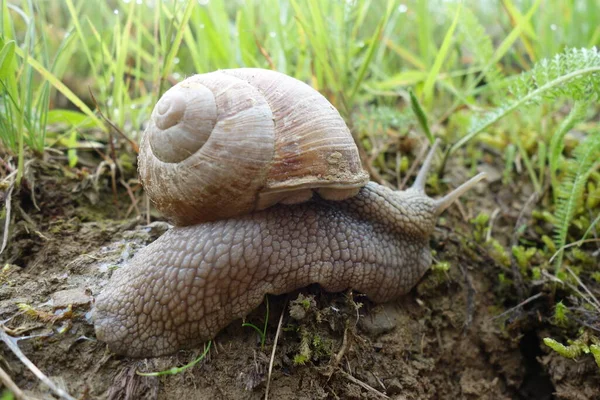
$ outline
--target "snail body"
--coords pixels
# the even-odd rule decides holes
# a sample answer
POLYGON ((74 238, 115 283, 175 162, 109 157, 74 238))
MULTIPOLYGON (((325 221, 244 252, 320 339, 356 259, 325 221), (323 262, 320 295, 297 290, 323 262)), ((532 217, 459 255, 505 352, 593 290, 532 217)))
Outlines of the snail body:
POLYGON ((114 273, 109 284, 96 300, 94 320, 97 337, 117 353, 135 357, 159 356, 194 346, 213 337, 232 321, 245 316, 260 304, 266 294, 281 294, 315 283, 332 292, 353 288, 363 293, 376 303, 390 301, 410 291, 432 263, 428 241, 439 214, 484 176, 478 175, 441 199, 431 199, 424 192, 425 179, 435 151, 433 146, 411 189, 397 192, 373 182, 367 182, 350 135, 334 108, 312 89, 285 75, 263 70, 229 70, 224 72, 239 80, 228 86, 220 80, 228 77, 207 78, 209 74, 194 77, 183 95, 168 91, 153 111, 153 120, 142 141, 139 167, 144 187, 155 204, 178 225, 138 253, 127 266, 114 273), (208 160, 218 154, 229 157, 221 147, 227 141, 244 153, 229 158, 235 170, 242 163, 241 172, 251 172, 259 182, 236 181, 233 189, 222 189, 224 166, 208 166, 201 153, 208 150, 208 160), (219 100, 228 91, 250 83, 251 100, 241 100, 246 106, 227 108, 228 102, 219 100), (210 200, 220 191, 225 194, 221 209, 198 195, 188 179, 196 174, 210 200), (196 105, 211 102, 207 89, 214 92, 218 111, 191 117, 196 105), (251 133, 253 140, 226 140, 221 131, 213 138, 214 128, 251 133), (169 145, 181 125, 199 128, 195 136, 185 133, 183 145, 169 145), (270 158, 262 160, 257 149, 268 149, 268 145, 255 143, 261 136, 273 145, 270 158), (203 173, 208 167, 217 170, 214 183, 203 173), (171 180, 177 180, 174 194, 162 187, 171 180), (319 118, 312 105, 322 108, 325 115, 319 118), (268 115, 266 121, 255 122, 255 115, 268 115), (304 115, 309 115, 308 121, 293 125, 304 115), (250 119, 251 130, 239 128, 250 119), (236 198, 248 193, 243 188, 250 189, 251 195, 241 200, 236 198), (206 136, 205 126, 212 126, 213 132, 206 136), (274 100, 286 99, 281 105, 273 106, 274 100), (287 164, 292 165, 288 175, 282 168, 287 164), (277 120, 295 114, 288 122, 277 120), (255 107, 262 109, 260 113, 248 112, 255 107), (258 161, 259 167, 249 166, 250 161, 258 161), (296 166, 301 159, 307 166, 296 166), (192 204, 180 205, 187 198, 192 204), (278 135, 287 135, 288 139, 278 139, 278 135), (280 132, 271 140, 271 132, 280 132), (300 84, 300 89, 287 87, 300 84), (284 104, 295 102, 292 108, 284 104))

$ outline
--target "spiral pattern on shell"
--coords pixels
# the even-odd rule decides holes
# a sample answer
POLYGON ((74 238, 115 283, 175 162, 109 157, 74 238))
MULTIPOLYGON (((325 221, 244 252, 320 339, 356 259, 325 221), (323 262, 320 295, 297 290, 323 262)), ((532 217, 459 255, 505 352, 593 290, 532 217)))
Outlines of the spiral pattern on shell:
POLYGON ((266 208, 277 203, 298 203, 311 199, 314 190, 327 199, 342 200, 355 194, 369 181, 369 176, 362 168, 354 140, 339 113, 320 93, 302 82, 281 73, 259 69, 233 69, 192 76, 169 89, 158 102, 152 113, 151 121, 142 138, 138 167, 141 180, 148 195, 157 208, 177 225, 186 225, 227 218, 266 208))

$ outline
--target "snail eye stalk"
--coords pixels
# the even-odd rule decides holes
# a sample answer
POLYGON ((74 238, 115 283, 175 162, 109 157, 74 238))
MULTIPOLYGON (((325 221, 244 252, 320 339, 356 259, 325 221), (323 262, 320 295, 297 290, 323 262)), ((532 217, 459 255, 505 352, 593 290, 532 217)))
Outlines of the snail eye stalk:
MULTIPOLYGON (((439 215, 444 211, 463 194, 471 189, 479 182, 485 178, 486 174, 482 172, 467 181, 442 198, 435 201, 436 214, 439 215)), ((431 167, 434 155, 439 145, 440 140, 436 139, 429 152, 420 170, 419 171, 411 189, 412 190, 424 193, 427 175, 431 167)))

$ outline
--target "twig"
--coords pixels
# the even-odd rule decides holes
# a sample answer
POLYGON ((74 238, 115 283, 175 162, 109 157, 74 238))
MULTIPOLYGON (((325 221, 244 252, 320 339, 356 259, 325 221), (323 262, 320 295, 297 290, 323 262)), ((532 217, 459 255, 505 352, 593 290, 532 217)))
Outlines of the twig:
POLYGON ((258 39, 257 35, 255 33, 255 43, 258 48, 260 52, 266 60, 269 65, 270 69, 275 71, 276 69, 275 65, 267 50, 262 46, 258 39))
POLYGON ((578 241, 567 244, 558 249, 549 260, 548 262, 550 265, 559 254, 560 253, 568 248, 576 246, 580 246, 581 244, 595 242, 600 242, 600 239, 596 238, 591 239, 579 240, 578 241))
POLYGON ((139 146, 133 140, 128 137, 111 121, 103 114, 101 110, 91 89, 92 88, 88 88, 90 95, 97 110, 102 119, 110 126, 124 139, 129 143, 136 154, 139 153, 139 146))
POLYGON ((14 382, 8 374, 0 367, 0 379, 6 388, 15 396, 17 400, 25 400, 27 399, 25 395, 22 391, 14 382))
POLYGON ((14 179, 11 183, 9 188, 6 194, 5 203, 5 223, 3 237, 2 241, 2 245, 0 249, 0 254, 2 254, 6 247, 8 242, 11 214, 11 204, 12 194, 14 187, 14 179))
POLYGON ((402 190, 406 185, 408 181, 414 173, 416 169, 421 163, 421 162, 425 157, 428 151, 428 146, 423 146, 423 148, 415 160, 412 164, 410 168, 407 172, 401 184, 399 185, 398 190, 402 190))
POLYGON ((535 295, 528 298, 517 305, 494 317, 489 320, 493 321, 502 317, 510 313, 527 304, 535 300, 540 297, 545 293, 541 292, 540 292, 535 295))
MULTIPOLYGON (((139 209, 137 205, 138 201, 138 199, 136 199, 134 194, 129 184, 126 182, 121 178, 120 177, 120 182, 123 187, 125 187, 125 188, 132 203, 130 209, 133 208, 135 211, 138 218, 141 214, 139 209)), ((126 217, 128 216, 130 211, 128 210, 126 217)))
POLYGON ((593 326, 575 317, 571 316, 568 318, 572 318, 575 322, 597 332, 600 332, 600 328, 593 326))
POLYGON ((381 392, 367 384, 359 380, 353 376, 344 371, 340 369, 340 370, 337 371, 340 373, 349 380, 354 383, 373 393, 378 396, 385 399, 389 399, 390 397, 381 392))
POLYGON ((323 374, 328 377, 328 378, 332 376, 336 368, 339 364, 344 356, 349 346, 348 337, 348 321, 346 321, 346 325, 344 331, 343 339, 342 344, 339 351, 335 355, 332 363, 328 367, 328 371, 323 374))
POLYGON ((579 289, 568 282, 563 281, 559 278, 551 274, 544 270, 542 270, 542 275, 548 278, 552 281, 558 282, 569 287, 569 288, 575 292, 583 299, 593 306, 596 311, 600 313, 600 307, 594 302, 598 300, 592 295, 592 299, 590 299, 579 290, 579 289))
POLYGON ((474 296, 476 292, 471 277, 468 272, 464 267, 462 263, 459 263, 459 267, 463 275, 467 289, 467 294, 466 298, 467 302, 466 309, 466 316, 465 321, 463 325, 464 330, 462 331, 466 334, 472 323, 474 314, 475 306, 474 296))
POLYGON ((116 178, 117 174, 116 173, 117 166, 113 159, 108 158, 99 163, 93 176, 94 187, 98 188, 99 184, 99 180, 102 173, 105 167, 108 167, 111 179, 111 185, 113 196, 113 202, 116 208, 117 214, 119 214, 118 199, 117 193, 116 178))
POLYGON ((10 337, 4 330, 4 326, 0 326, 0 338, 23 364, 41 381, 46 385, 60 398, 66 400, 76 400, 64 390, 60 388, 53 382, 34 364, 26 357, 17 344, 17 338, 10 337))
POLYGON ((495 221, 500 213, 501 209, 500 208, 496 208, 492 213, 490 217, 489 226, 488 231, 486 235, 486 242, 490 241, 492 237, 492 233, 495 221))
POLYGON ((596 297, 594 295, 572 270, 571 268, 567 266, 566 268, 567 270, 590 297, 593 300, 589 302, 591 302, 600 313, 600 303, 596 297))
MULTIPOLYGON (((526 214, 529 212, 529 208, 539 200, 543 192, 536 191, 529 197, 518 216, 513 232, 511 240, 511 249, 517 246, 519 238, 519 229, 524 223, 527 218, 526 214)), ((524 285, 522 277, 517 264, 516 258, 511 250, 511 268, 516 291, 519 299, 524 299, 524 285)))
POLYGON ((286 300, 283 309, 281 313, 273 345, 268 371, 268 375, 264 400, 268 400, 268 397, 271 379, 272 371, 274 360, 277 345, 279 336, 282 329, 283 318, 284 316, 287 305, 287 298, 286 300))

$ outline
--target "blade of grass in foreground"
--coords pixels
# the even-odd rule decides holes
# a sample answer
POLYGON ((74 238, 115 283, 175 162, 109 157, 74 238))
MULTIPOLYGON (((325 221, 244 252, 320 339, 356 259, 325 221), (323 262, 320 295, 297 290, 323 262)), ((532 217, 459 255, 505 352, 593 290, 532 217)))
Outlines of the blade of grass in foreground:
POLYGON ((391 15, 393 2, 392 1, 388 1, 386 12, 380 21, 371 39, 367 53, 360 68, 350 96, 350 104, 352 104, 353 100, 361 85, 377 48, 381 42, 381 34, 391 15))
POLYGON ((104 125, 85 103, 55 76, 40 63, 23 52, 20 48, 16 47, 15 50, 16 54, 29 64, 33 68, 54 87, 76 106, 93 121, 95 122, 96 126, 106 132, 106 128, 104 125))
POLYGON ((172 72, 172 68, 174 59, 178 52, 183 38, 184 31, 189 29, 188 22, 192 14, 194 7, 198 2, 195 0, 188 0, 187 4, 182 17, 177 28, 177 32, 175 37, 172 42, 170 50, 168 53, 163 66, 163 72, 162 76, 163 80, 167 78, 168 74, 172 72))
POLYGON ((441 67, 447 56, 459 18, 462 5, 462 3, 459 3, 452 23, 445 35, 441 48, 438 52, 433 65, 424 84, 423 93, 424 102, 426 107, 430 107, 433 97, 434 84, 438 77, 441 67))
POLYGON ((212 341, 209 340, 207 344, 205 345, 205 349, 203 353, 196 359, 191 362, 180 367, 174 367, 167 370, 160 371, 156 372, 141 372, 136 370, 136 374, 142 376, 153 376, 170 375, 174 375, 179 373, 187 369, 192 367, 202 360, 204 359, 211 347, 212 341))
POLYGON ((433 144, 435 140, 430 130, 426 115, 412 89, 409 93, 410 94, 411 106, 413 111, 417 117, 417 119, 430 143, 433 144))
POLYGON ((94 77, 98 75, 95 63, 92 57, 90 49, 87 41, 82 29, 80 21, 76 11, 72 0, 66 0, 66 4, 68 9, 76 31, 78 35, 83 49, 89 64, 92 74, 94 77))

